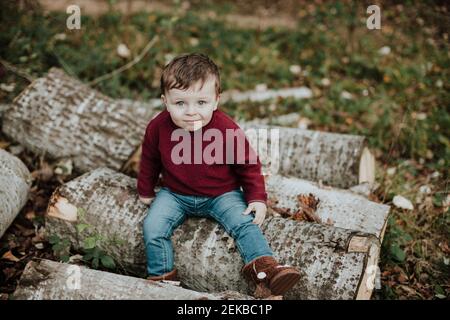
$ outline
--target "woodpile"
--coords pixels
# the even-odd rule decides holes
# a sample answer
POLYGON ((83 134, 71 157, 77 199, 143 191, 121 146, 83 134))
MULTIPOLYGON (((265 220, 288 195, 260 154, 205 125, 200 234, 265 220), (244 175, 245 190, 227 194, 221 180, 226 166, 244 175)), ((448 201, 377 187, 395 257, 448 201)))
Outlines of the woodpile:
MULTIPOLYGON (((146 213, 146 206, 139 201, 135 188, 136 180, 107 168, 100 168, 83 175, 65 184, 57 189, 50 200, 45 230, 50 234, 69 238, 75 248, 81 249, 85 240, 97 233, 108 239, 116 239, 122 244, 117 246, 116 241, 106 241, 100 244, 101 248, 113 256, 118 263, 139 274, 144 275, 145 256, 142 232, 142 222, 146 213), (90 232, 79 233, 76 226, 80 223, 91 225, 90 232)), ((373 235, 342 228, 315 223, 306 223, 280 217, 269 217, 261 228, 280 262, 297 266, 302 272, 302 277, 298 285, 285 297, 295 299, 352 299, 363 295, 366 284, 361 281, 373 267, 378 256, 380 244, 378 239, 373 235)), ((175 263, 179 271, 178 277, 188 287, 195 290, 214 292, 226 290, 232 290, 250 294, 251 289, 240 273, 243 263, 233 241, 217 223, 207 219, 190 219, 176 230, 172 240, 175 252, 175 263)))
MULTIPOLYGON (((371 295, 380 248, 389 212, 389 206, 376 203, 352 191, 367 183, 369 190, 374 182, 375 164, 364 137, 274 126, 255 123, 240 123, 264 165, 269 202, 269 217, 261 227, 279 261, 298 267, 302 274, 301 281, 284 297, 290 299, 368 299, 371 295), (268 144, 261 146, 254 133, 261 129, 277 129, 280 139, 268 135, 268 144), (279 152, 271 153, 269 148, 276 148, 279 152)), ((85 239, 99 234, 104 239, 121 240, 99 242, 98 246, 112 256, 121 267, 137 276, 144 276, 145 256, 141 229, 147 207, 138 200, 135 180, 122 173, 132 162, 135 169, 146 124, 158 111, 153 105, 126 100, 113 100, 57 69, 51 69, 45 77, 37 79, 26 88, 3 113, 3 132, 9 137, 35 153, 44 153, 53 159, 69 159, 81 175, 56 189, 47 205, 46 234, 70 239, 74 249, 81 250, 85 239), (80 223, 90 226, 81 233, 77 227, 80 223)), ((204 219, 190 219, 175 231, 173 238, 176 265, 183 288, 171 297, 220 299, 224 297, 216 292, 230 291, 237 296, 252 293, 253 287, 239 273, 243 263, 231 237, 215 222, 204 219)), ((83 268, 89 286, 99 286, 97 282, 124 281, 117 292, 83 291, 69 297, 64 293, 61 275, 69 266, 48 261, 31 263, 24 274, 24 280, 17 291, 17 296, 24 299, 41 298, 55 299, 148 298, 165 297, 167 287, 147 286, 144 280, 109 274, 83 268), (127 291, 127 282, 142 286, 142 291, 132 293, 127 291), (52 274, 48 282, 39 280, 42 274, 52 274), (26 285, 34 281, 41 283, 42 289, 26 285)), ((0 216, 0 227, 9 225, 26 200, 28 172, 18 165, 19 169, 9 169, 16 178, 8 178, 20 185, 18 191, 6 191, 6 199, 0 198, 0 208, 12 208, 0 216)), ((0 151, 0 169, 11 158, 0 151)))

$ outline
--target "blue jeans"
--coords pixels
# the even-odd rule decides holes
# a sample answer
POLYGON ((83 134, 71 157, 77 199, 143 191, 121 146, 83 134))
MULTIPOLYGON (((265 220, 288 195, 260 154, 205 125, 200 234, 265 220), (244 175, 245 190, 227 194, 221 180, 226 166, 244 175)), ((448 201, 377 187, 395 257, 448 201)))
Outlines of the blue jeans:
POLYGON ((143 230, 147 261, 147 274, 153 276, 161 275, 173 270, 174 266, 173 248, 171 238, 174 230, 188 217, 193 216, 213 218, 223 227, 228 234, 232 236, 245 264, 261 256, 273 256, 273 253, 259 227, 253 223, 254 214, 242 215, 247 206, 243 193, 239 188, 215 197, 191 196, 178 194, 171 191, 167 187, 162 187, 151 204, 143 224, 143 230))

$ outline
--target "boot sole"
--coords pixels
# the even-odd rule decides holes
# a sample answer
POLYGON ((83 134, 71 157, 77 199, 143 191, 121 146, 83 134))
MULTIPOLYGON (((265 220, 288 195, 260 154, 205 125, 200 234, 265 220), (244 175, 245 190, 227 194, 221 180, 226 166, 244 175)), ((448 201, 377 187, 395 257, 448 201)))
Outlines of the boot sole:
POLYGON ((173 281, 177 281, 177 270, 172 270, 172 271, 159 276, 149 276, 148 275, 147 280, 157 281, 166 280, 173 281))
POLYGON ((270 288, 273 295, 283 295, 294 286, 296 285, 300 278, 300 274, 298 271, 288 270, 283 270, 272 279, 271 278, 270 284, 270 288))

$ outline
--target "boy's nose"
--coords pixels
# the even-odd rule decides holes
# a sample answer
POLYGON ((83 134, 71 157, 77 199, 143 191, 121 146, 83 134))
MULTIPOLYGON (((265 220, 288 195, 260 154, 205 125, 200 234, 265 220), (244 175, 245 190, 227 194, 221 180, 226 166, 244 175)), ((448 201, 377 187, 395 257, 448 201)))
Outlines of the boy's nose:
POLYGON ((189 115, 194 115, 196 114, 195 107, 191 105, 188 105, 186 109, 186 114, 189 115))

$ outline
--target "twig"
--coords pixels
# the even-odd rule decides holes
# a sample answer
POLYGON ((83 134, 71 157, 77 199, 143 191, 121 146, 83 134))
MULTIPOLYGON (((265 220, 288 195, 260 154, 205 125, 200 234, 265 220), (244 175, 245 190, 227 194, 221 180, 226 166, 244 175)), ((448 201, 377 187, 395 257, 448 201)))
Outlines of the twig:
POLYGON ((14 66, 8 62, 0 58, 0 63, 8 70, 24 78, 30 82, 32 82, 35 78, 30 75, 24 71, 14 66))
POLYGON ((159 39, 158 35, 155 35, 145 47, 139 55, 137 56, 131 61, 119 68, 111 72, 101 76, 89 82, 88 84, 92 86, 121 72, 130 68, 141 60, 148 52, 151 48, 159 39))
POLYGON ((59 63, 62 67, 64 71, 73 77, 77 79, 78 79, 77 75, 73 71, 69 65, 52 49, 51 51, 52 53, 58 61, 59 63))

